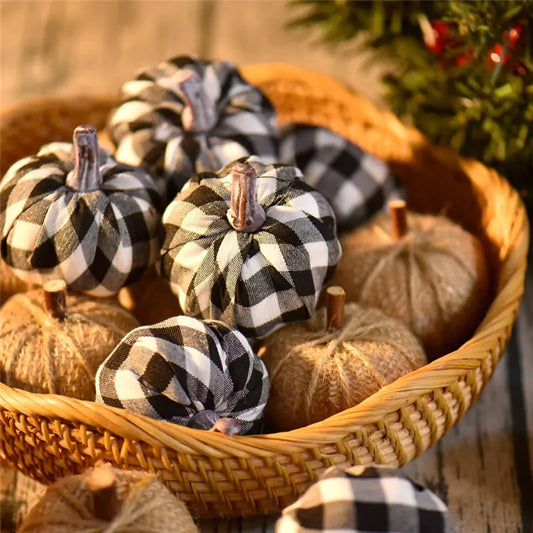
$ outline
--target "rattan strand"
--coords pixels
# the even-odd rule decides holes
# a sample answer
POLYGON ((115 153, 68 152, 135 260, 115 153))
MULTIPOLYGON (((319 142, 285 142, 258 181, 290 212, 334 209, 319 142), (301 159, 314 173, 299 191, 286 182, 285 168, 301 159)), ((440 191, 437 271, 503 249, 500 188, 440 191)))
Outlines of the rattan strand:
MULTIPOLYGON (((408 187, 410 207, 421 211, 446 214, 482 239, 493 276, 493 301, 475 335, 458 350, 394 382, 355 407, 313 425, 289 432, 270 435, 231 438, 160 422, 101 405, 58 396, 33 394, 0 385, 0 455, 21 471, 47 483, 68 473, 79 473, 103 458, 122 468, 136 468, 153 472, 187 504, 194 515, 203 517, 249 515, 274 512, 292 502, 327 466, 378 463, 396 466, 404 464, 438 441, 463 415, 476 399, 496 367, 509 337, 523 291, 528 243, 528 227, 525 211, 517 193, 498 174, 475 161, 461 159, 449 149, 432 147, 417 130, 403 126, 394 115, 377 109, 328 76, 286 65, 261 65, 244 68, 245 77, 265 90, 277 109, 283 122, 295 121, 325 126, 349 137, 360 146, 388 162, 408 187)), ((0 131, 2 173, 18 158, 33 153, 41 144, 54 140, 69 140, 76 124, 90 122, 102 128, 115 99, 105 97, 51 98, 22 103, 2 112, 0 131)))

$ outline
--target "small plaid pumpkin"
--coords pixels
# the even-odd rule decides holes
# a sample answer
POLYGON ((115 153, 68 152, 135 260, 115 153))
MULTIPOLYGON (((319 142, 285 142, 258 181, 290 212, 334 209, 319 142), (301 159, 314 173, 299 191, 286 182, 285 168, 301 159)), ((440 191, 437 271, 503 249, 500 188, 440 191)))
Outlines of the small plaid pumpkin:
POLYGON ((332 277, 341 252, 336 235, 335 217, 329 204, 324 197, 301 180, 302 174, 296 167, 281 164, 265 165, 253 156, 229 164, 217 173, 202 173, 191 180, 164 212, 163 221, 166 234, 160 263, 161 275, 169 281, 185 313, 189 315, 222 320, 236 327, 249 338, 261 338, 283 323, 308 319, 313 313, 319 293, 326 282, 332 277))
POLYGON ((154 418, 202 429, 210 429, 215 422, 230 418, 239 421, 242 433, 256 433, 262 429, 262 413, 268 398, 269 386, 268 374, 261 360, 256 356, 245 337, 236 330, 219 321, 210 320, 204 321, 182 315, 168 319, 152 326, 140 327, 127 334, 121 342, 99 368, 96 379, 96 400, 115 407, 124 408, 154 418))
POLYGON ((308 125, 292 124, 283 129, 280 145, 280 160, 298 167, 303 173, 304 181, 312 186, 330 202, 336 216, 339 232, 350 230, 366 221, 384 207, 389 199, 403 198, 404 194, 403 188, 385 163, 366 152, 345 138, 325 128, 308 125))
POLYGON ((433 492, 414 482, 398 470, 390 468, 356 466, 344 471, 335 466, 327 469, 320 477, 295 503, 284 509, 281 518, 276 522, 275 533, 367 533, 371 532, 420 533, 453 533, 454 529, 446 504, 433 492))
POLYGON ((109 133, 117 148, 117 159, 133 165, 141 165, 148 169, 159 185, 163 196, 171 200, 185 182, 196 172, 215 171, 235 159, 249 155, 258 155, 266 162, 277 161, 278 134, 274 109, 264 95, 256 88, 244 81, 233 63, 220 61, 210 62, 182 56, 170 59, 139 73, 135 80, 126 82, 122 88, 122 103, 111 115, 108 124, 109 133))
POLYGON ((107 150, 98 147, 95 128, 91 126, 79 126, 74 132, 74 143, 54 143, 43 146, 37 154, 20 160, 9 169, 0 184, 0 221, 2 257, 18 277, 28 282, 42 284, 49 278, 60 278, 65 280, 69 288, 96 296, 108 296, 118 291, 121 287, 137 281, 156 259, 159 247, 158 234, 160 221, 156 205, 158 197, 153 181, 145 171, 116 162, 107 150))

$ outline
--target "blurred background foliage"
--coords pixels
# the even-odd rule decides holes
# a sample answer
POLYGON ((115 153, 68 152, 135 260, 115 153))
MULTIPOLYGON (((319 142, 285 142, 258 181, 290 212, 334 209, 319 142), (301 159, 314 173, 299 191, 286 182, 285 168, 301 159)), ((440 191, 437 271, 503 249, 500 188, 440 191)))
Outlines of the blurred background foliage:
POLYGON ((291 0, 290 5, 294 15, 289 24, 291 28, 312 27, 319 30, 320 39, 325 43, 336 46, 357 40, 357 45, 371 49, 389 67, 381 79, 386 87, 386 97, 393 111, 404 120, 409 121, 433 142, 450 146, 463 155, 473 157, 496 169, 518 189, 528 205, 530 219, 533 214, 533 74, 532 51, 533 29, 533 0, 492 1, 488 0, 462 1, 403 1, 291 0))

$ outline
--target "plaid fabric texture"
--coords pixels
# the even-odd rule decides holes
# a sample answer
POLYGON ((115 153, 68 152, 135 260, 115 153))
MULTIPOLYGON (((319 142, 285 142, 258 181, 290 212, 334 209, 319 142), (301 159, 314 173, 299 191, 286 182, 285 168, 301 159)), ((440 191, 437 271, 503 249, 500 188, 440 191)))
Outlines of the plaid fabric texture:
POLYGON ((269 387, 268 374, 262 362, 253 352, 248 342, 241 333, 219 321, 202 321, 188 316, 177 316, 151 326, 138 328, 129 333, 101 365, 96 376, 96 401, 122 408, 154 418, 185 425, 196 415, 206 410, 214 411, 221 417, 233 417, 241 423, 243 433, 258 433, 262 427, 262 413, 268 397, 269 387))
POLYGON ((170 201, 190 177, 197 172, 216 171, 229 162, 247 155, 259 155, 265 163, 273 163, 277 158, 279 136, 274 109, 264 95, 256 88, 245 82, 233 64, 229 62, 208 62, 186 57, 175 57, 142 72, 132 81, 126 82, 122 88, 122 103, 111 115, 108 124, 110 135, 117 146, 117 159, 129 164, 145 166, 159 183, 162 193, 170 201), (182 125, 183 101, 176 86, 176 76, 186 69, 194 71, 199 75, 208 98, 214 103, 218 120, 213 129, 202 134, 185 132, 182 125))
POLYGON ((301 173, 297 168, 285 165, 265 165, 253 157, 241 159, 254 167, 257 173, 257 197, 266 214, 265 224, 253 234, 233 230, 227 218, 231 199, 231 164, 217 173, 203 173, 193 179, 168 207, 163 216, 163 222, 166 233, 160 265, 161 275, 170 282, 172 290, 178 297, 182 309, 188 315, 222 320, 236 327, 249 338, 262 338, 283 323, 308 319, 313 313, 320 290, 332 276, 340 255, 340 245, 336 237, 335 219, 329 204, 324 198, 301 180, 301 173))
POLYGON ((385 163, 362 150, 354 144, 341 136, 325 128, 296 124, 283 128, 280 146, 280 160, 298 167, 303 172, 304 181, 313 187, 329 201, 336 215, 339 232, 349 230, 364 222, 385 206, 388 200, 403 197, 404 190, 385 163))
POLYGON ((142 170, 117 163, 106 149, 100 149, 100 171, 103 182, 100 191, 83 192, 73 190, 65 185, 68 174, 74 168, 71 143, 53 143, 42 147, 38 154, 18 161, 8 171, 0 184, 0 221, 2 257, 18 277, 28 282, 41 284, 51 277, 64 279, 70 288, 96 296, 107 296, 116 292, 123 286, 137 281, 156 259, 159 249, 158 235, 160 218, 155 207, 158 196, 153 180, 142 170))
POLYGON ((276 524, 276 533, 301 533, 321 531, 325 533, 370 532, 423 533, 452 533, 453 529, 446 506, 435 494, 407 478, 397 470, 387 468, 355 467, 346 471, 331 466, 294 504, 284 509, 281 517, 276 524))

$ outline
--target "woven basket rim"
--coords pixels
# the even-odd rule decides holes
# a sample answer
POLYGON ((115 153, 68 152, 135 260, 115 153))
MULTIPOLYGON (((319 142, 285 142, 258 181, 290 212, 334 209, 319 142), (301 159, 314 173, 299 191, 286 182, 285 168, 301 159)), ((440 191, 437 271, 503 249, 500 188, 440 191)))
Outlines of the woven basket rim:
MULTIPOLYGON (((267 457, 281 453, 291 454, 309 446, 334 442, 364 426, 379 423, 388 414, 412 403, 421 395, 430 394, 437 388, 445 388, 457 382, 459 376, 479 367, 479 363, 495 346, 505 342, 517 314, 524 285, 529 241, 529 227, 525 208, 517 192, 495 171, 489 170, 486 177, 491 183, 486 188, 497 187, 504 192, 515 213, 513 226, 508 229, 507 244, 497 281, 497 292, 474 336, 456 350, 415 371, 400 377, 359 404, 320 422, 291 431, 261 435, 228 437, 222 434, 193 429, 158 420, 101 404, 57 395, 32 393, 0 384, 0 405, 9 410, 19 412, 31 417, 40 416, 96 426, 135 441, 143 441, 152 446, 169 448, 185 454, 202 454, 222 458, 231 456, 246 458, 257 456, 267 457)), ((290 72, 363 101, 369 114, 377 114, 389 123, 392 133, 412 145, 423 146, 444 162, 450 160, 473 179, 479 169, 488 169, 475 160, 460 157, 450 149, 432 146, 417 129, 404 125, 391 113, 377 108, 328 75, 292 65, 267 63, 243 67, 244 76, 258 81, 270 71, 290 72)), ((15 113, 44 105, 60 105, 77 101, 107 103, 116 101, 117 97, 103 94, 72 96, 68 95, 48 96, 20 101, 0 110, 0 120, 15 113)))

